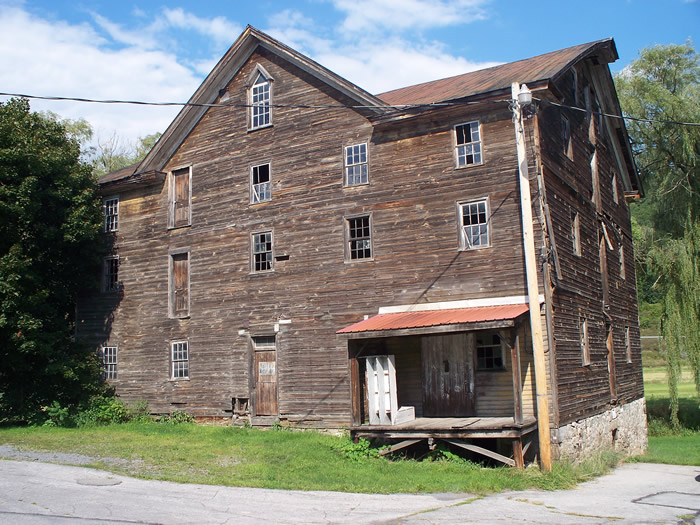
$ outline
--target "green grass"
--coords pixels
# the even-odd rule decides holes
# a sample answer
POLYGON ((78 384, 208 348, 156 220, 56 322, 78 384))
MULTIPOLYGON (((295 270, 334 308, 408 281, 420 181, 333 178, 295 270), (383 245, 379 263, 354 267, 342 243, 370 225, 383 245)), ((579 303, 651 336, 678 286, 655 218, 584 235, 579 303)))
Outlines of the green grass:
POLYGON ((684 370, 678 385, 679 395, 679 419, 681 424, 680 428, 674 428, 669 421, 669 406, 670 402, 665 367, 644 367, 644 385, 649 427, 649 446, 646 454, 634 460, 646 462, 700 466, 700 403, 690 371, 684 370))
POLYGON ((532 488, 555 489, 568 487, 606 472, 617 463, 618 458, 612 455, 601 456, 578 466, 558 462, 551 473, 544 473, 535 467, 520 470, 509 468, 485 468, 471 462, 392 460, 384 458, 364 458, 359 460, 346 457, 340 449, 349 443, 348 439, 310 431, 264 431, 247 428, 198 425, 161 425, 153 423, 129 423, 121 425, 75 429, 37 427, 0 429, 0 442, 28 450, 74 452, 100 458, 92 466, 123 474, 144 478, 208 484, 302 490, 325 490, 372 493, 463 492, 482 494, 510 489, 517 490, 532 488), (115 464, 107 458, 120 458, 130 461, 115 464))

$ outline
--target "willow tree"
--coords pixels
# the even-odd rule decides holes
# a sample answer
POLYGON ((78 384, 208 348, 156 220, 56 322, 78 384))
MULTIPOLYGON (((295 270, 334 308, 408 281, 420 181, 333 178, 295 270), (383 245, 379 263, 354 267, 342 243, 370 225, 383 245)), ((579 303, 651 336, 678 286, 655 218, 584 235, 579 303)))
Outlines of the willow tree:
POLYGON ((624 115, 638 119, 626 122, 633 143, 635 158, 647 195, 644 202, 632 207, 640 298, 661 297, 663 308, 661 327, 667 363, 673 423, 677 424, 678 401, 677 384, 683 363, 687 362, 693 372, 697 389, 700 394, 700 305, 700 295, 698 267, 698 250, 700 246, 700 88, 700 60, 691 42, 684 45, 660 45, 643 50, 637 60, 616 76, 616 85, 624 115))

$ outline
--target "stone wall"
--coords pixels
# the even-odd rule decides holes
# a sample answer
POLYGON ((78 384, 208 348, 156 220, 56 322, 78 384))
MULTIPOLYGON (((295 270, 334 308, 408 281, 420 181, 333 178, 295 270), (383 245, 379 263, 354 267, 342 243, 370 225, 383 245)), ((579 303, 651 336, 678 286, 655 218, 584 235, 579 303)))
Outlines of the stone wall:
POLYGON ((643 454, 646 450, 648 441, 647 434, 646 406, 644 397, 629 403, 613 407, 603 413, 587 418, 576 421, 561 427, 554 432, 552 441, 553 457, 558 458, 569 458, 579 462, 592 454, 612 449, 618 452, 628 455, 643 454))

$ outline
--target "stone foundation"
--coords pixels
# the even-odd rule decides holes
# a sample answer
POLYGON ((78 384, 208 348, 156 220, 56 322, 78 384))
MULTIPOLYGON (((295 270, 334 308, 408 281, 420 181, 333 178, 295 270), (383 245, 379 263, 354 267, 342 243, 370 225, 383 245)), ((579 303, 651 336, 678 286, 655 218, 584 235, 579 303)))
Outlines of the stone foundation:
POLYGON ((647 433, 646 406, 644 397, 626 404, 613 407, 603 413, 573 422, 561 427, 555 431, 552 439, 553 457, 558 458, 568 458, 579 462, 593 454, 613 449, 626 455, 635 455, 645 453, 648 444, 647 433))

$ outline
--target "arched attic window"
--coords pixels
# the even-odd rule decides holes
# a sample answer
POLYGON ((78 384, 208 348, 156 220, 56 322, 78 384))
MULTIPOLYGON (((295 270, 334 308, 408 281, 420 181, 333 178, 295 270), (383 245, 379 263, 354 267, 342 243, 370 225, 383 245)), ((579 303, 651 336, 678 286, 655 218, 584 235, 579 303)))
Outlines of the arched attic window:
POLYGON ((249 118, 249 129, 252 130, 272 125, 271 113, 272 85, 272 79, 262 67, 257 65, 250 77, 248 85, 250 109, 249 118))

